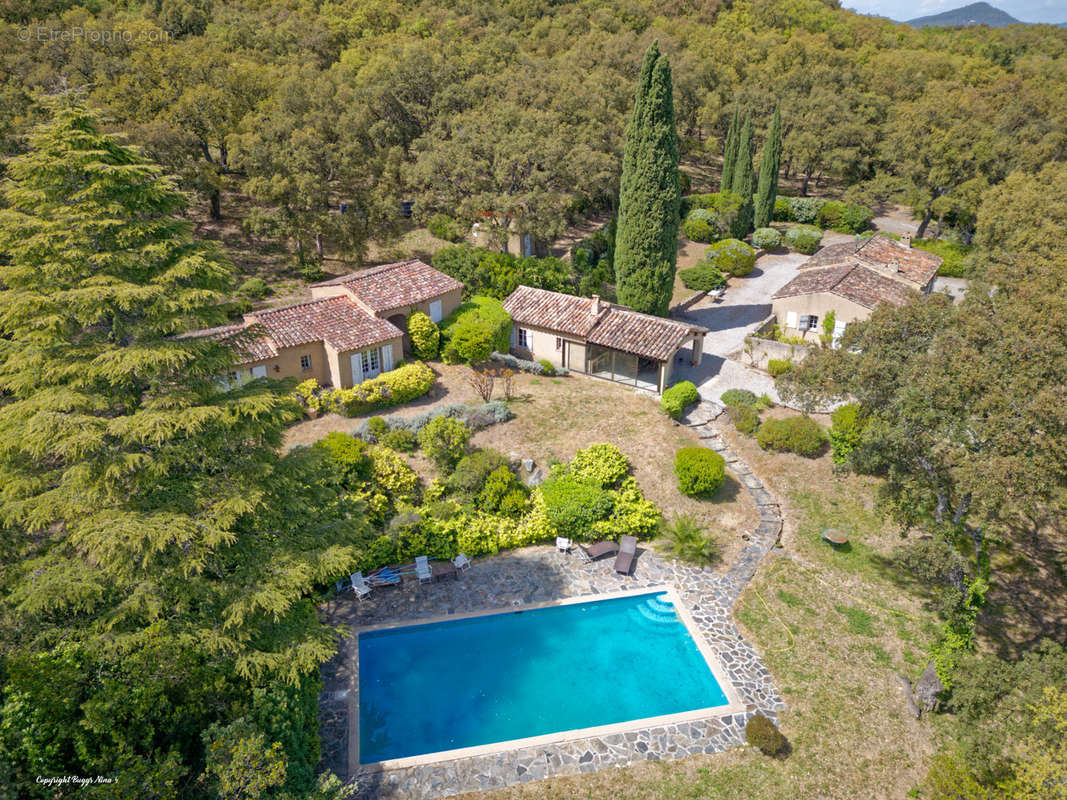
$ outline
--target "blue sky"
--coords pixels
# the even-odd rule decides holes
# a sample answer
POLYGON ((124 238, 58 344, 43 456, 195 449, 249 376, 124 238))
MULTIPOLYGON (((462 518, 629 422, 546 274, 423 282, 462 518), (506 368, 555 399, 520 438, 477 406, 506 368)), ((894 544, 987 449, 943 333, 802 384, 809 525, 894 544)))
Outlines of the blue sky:
MULTIPOLYGON (((900 21, 938 13, 970 4, 974 0, 842 0, 842 6, 861 13, 876 14, 900 21)), ((987 0, 985 1, 1024 22, 1041 22, 1056 23, 1067 22, 1067 0, 987 0)))

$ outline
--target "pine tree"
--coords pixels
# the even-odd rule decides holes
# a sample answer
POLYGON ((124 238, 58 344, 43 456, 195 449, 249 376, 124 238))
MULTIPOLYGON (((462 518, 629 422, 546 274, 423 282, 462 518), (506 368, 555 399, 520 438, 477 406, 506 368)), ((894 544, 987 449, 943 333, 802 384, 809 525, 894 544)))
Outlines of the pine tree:
POLYGON ((734 186, 732 190, 742 198, 742 205, 737 217, 737 234, 739 238, 748 234, 753 230, 752 226, 754 213, 753 204, 754 179, 753 166, 753 127, 751 118, 749 114, 745 119, 739 139, 733 177, 734 186))
POLYGON ((754 225, 756 229, 766 227, 772 220, 777 192, 778 178, 782 150, 780 110, 776 107, 761 157, 759 179, 754 211, 754 225))
POLYGON ((733 186, 741 122, 739 109, 735 109, 729 128, 724 146, 722 175, 720 187, 720 191, 733 191, 733 186))
POLYGON ((677 237, 680 194, 678 171, 679 160, 674 114, 671 71, 667 58, 659 53, 658 44, 653 43, 645 55, 635 96, 634 110, 627 128, 614 255, 618 300, 642 312, 667 315, 673 289, 677 252, 677 237))
MULTIPOLYGON (((335 650, 334 633, 320 622, 307 592, 353 567, 358 552, 352 545, 365 530, 358 508, 340 498, 317 455, 307 450, 280 457, 281 430, 299 414, 285 386, 262 380, 224 394, 215 381, 236 359, 230 348, 209 338, 174 338, 188 327, 218 322, 230 268, 216 253, 192 240, 190 225, 178 215, 187 200, 157 168, 99 132, 95 117, 65 99, 53 102, 52 120, 32 133, 29 151, 7 163, 6 205, 0 216, 0 411, 0 529, 20 533, 21 546, 0 572, 0 629, 19 631, 6 656, 31 666, 7 677, 29 692, 36 671, 77 674, 78 680, 63 708, 73 719, 51 751, 59 761, 41 765, 57 773, 153 775, 172 783, 202 758, 199 731, 251 698, 252 686, 283 682, 315 692, 315 671, 335 650), (181 709, 168 702, 183 696, 181 709)), ((30 726, 15 726, 26 738, 36 735, 30 726)))

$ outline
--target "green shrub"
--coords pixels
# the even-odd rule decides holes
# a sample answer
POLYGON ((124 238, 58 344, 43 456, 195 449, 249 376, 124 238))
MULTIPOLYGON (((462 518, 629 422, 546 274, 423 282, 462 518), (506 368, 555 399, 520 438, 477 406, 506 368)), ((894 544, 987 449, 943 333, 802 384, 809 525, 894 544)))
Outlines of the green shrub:
POLYGON ((313 449, 323 452, 329 461, 336 465, 344 475, 346 486, 350 486, 359 481, 365 480, 371 476, 371 461, 368 451, 368 445, 361 440, 340 432, 332 432, 313 444, 313 449))
POLYGON ((689 289, 695 291, 710 291, 720 288, 726 284, 727 278, 717 267, 705 260, 690 268, 679 270, 678 275, 684 285, 689 289))
POLYGON ((570 464, 570 471, 578 480, 596 485, 602 488, 608 488, 619 482, 630 471, 630 463, 624 454, 613 444, 601 443, 579 450, 570 464))
POLYGON ((937 239, 916 239, 911 242, 913 247, 941 256, 943 260, 938 270, 938 276, 967 278, 972 273, 967 259, 975 247, 956 242, 937 239))
POLYGON ((683 232, 688 239, 696 242, 709 243, 715 241, 717 232, 708 221, 701 219, 694 219, 690 218, 685 220, 682 226, 683 232))
POLYGON ((506 353, 510 350, 511 319, 499 300, 490 297, 476 296, 459 306, 441 325, 441 352, 443 360, 448 364, 469 363, 487 359, 493 351, 506 353))
POLYGON ((412 362, 365 381, 350 389, 338 389, 322 396, 323 405, 347 416, 355 416, 375 410, 409 402, 427 393, 434 385, 436 376, 432 369, 420 362, 412 362))
POLYGON ((792 250, 809 255, 814 253, 818 248, 822 238, 822 232, 814 226, 804 225, 791 228, 785 233, 785 243, 792 250))
POLYGON ((541 374, 548 377, 556 376, 557 372, 555 365, 546 359, 538 359, 537 363, 541 366, 541 374))
POLYGON ((718 560, 719 548, 715 540, 704 531, 693 517, 686 515, 680 515, 670 522, 661 524, 658 537, 661 548, 669 555, 681 560, 701 565, 708 565, 718 560))
POLYGON ((388 433, 390 429, 383 417, 373 417, 367 420, 367 431, 369 440, 373 442, 378 442, 384 435, 388 433))
POLYGON ((759 402, 759 398, 752 392, 746 389, 730 389, 723 392, 720 398, 721 403, 726 406, 754 406, 759 402))
POLYGON ((470 430, 462 422, 446 417, 437 417, 426 424, 418 434, 419 445, 426 455, 442 470, 451 471, 467 452, 470 438, 470 430))
POLYGON ((594 539, 594 523, 605 520, 611 515, 614 505, 614 493, 593 484, 582 481, 566 470, 560 470, 543 483, 540 488, 545 506, 545 514, 549 525, 555 535, 580 540, 594 539))
POLYGON ((419 478, 417 474, 398 453, 385 447, 378 446, 370 448, 372 481, 395 501, 406 502, 413 502, 417 497, 419 485, 419 478))
POLYGON ((483 487, 478 496, 478 507, 483 510, 502 513, 506 516, 517 516, 524 511, 528 503, 528 495, 527 491, 521 482, 508 466, 503 465, 490 472, 485 478, 483 487))
POLYGON ((254 277, 243 282, 237 291, 241 296, 253 299, 263 299, 273 292, 270 287, 262 278, 254 277))
POLYGON ((823 204, 817 213, 816 222, 819 227, 832 229, 839 232, 857 234, 867 229, 873 217, 873 211, 865 206, 837 201, 828 201, 823 204))
POLYGON ((751 246, 737 239, 725 239, 714 244, 706 250, 706 259, 721 271, 740 278, 750 273, 755 266, 756 256, 755 252, 751 246))
POLYGON ((440 331, 437 325, 431 320, 429 316, 419 311, 413 311, 409 317, 407 323, 407 330, 413 355, 420 360, 429 360, 434 359, 438 356, 440 341, 440 331))
POLYGON ((849 460, 851 454, 859 445, 866 422, 861 416, 859 406, 855 404, 847 404, 835 409, 831 415, 831 426, 829 433, 832 460, 837 465, 845 465, 849 460))
POLYGON ((675 384, 664 391, 661 398, 661 408, 664 413, 676 420, 680 419, 687 407, 699 401, 700 397, 695 385, 689 381, 682 381, 675 384))
POLYGON ((689 212, 687 216, 687 220, 702 220, 710 224, 717 218, 714 212, 708 208, 698 207, 689 212))
POLYGON ((731 405, 726 407, 728 415, 736 430, 745 435, 749 436, 754 435, 760 426, 759 413, 754 406, 748 405, 731 405))
POLYGON ((682 448, 677 451, 674 464, 674 469, 680 491, 684 494, 691 496, 708 497, 715 493, 722 485, 725 475, 725 462, 722 456, 707 447, 694 446, 682 448))
POLYGON ((774 250, 781 246, 782 239, 781 235, 776 229, 767 227, 758 229, 752 234, 752 242, 754 246, 766 250, 774 250))
POLYGON ((447 484, 450 489, 472 497, 476 496, 482 489, 488 475, 502 467, 507 468, 509 463, 508 458, 498 451, 488 448, 475 450, 461 458, 456 465, 455 470, 449 478, 447 484))
POLYGON ((767 365, 767 369, 772 377, 777 378, 792 371, 794 367, 792 361, 781 359, 769 359, 767 365))
POLYGON ((406 429, 399 429, 395 430, 390 430, 379 438, 380 443, 384 446, 390 449, 401 452, 413 452, 418 447, 417 437, 414 432, 406 429))
POLYGON ((785 749, 787 742, 785 737, 770 719, 761 714, 757 713, 748 720, 745 727, 746 741, 750 746, 756 747, 766 755, 774 756, 780 753, 785 749))
POLYGON ((790 215, 793 221, 804 224, 814 224, 817 220, 819 212, 827 201, 821 198, 801 197, 788 198, 790 209, 790 215))
POLYGON ((768 420, 760 426, 757 436, 757 441, 762 449, 782 452, 790 452, 810 458, 818 456, 825 446, 826 438, 823 430, 812 418, 805 416, 794 416, 789 418, 768 420))
POLYGON ((776 196, 774 206, 772 220, 780 222, 788 222, 795 221, 791 209, 790 198, 782 196, 776 196))
POLYGON ((431 234, 437 238, 454 243, 462 242, 465 238, 465 234, 461 225, 451 217, 442 213, 434 214, 428 221, 427 227, 431 234))

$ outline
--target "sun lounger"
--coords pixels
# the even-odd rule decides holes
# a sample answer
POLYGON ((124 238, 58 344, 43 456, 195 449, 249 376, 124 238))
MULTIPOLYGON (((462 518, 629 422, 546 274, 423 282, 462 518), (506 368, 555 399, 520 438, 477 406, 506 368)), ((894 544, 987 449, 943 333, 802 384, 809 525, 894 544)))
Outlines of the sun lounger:
POLYGON ((471 562, 467 556, 463 553, 461 553, 451 561, 457 570, 467 569, 471 566, 471 562))
POLYGON ((578 552, 584 562, 591 563, 597 559, 606 556, 616 554, 619 548, 615 542, 609 541, 602 541, 587 546, 580 544, 578 546, 578 552))
POLYGON ((356 572, 351 575, 351 586, 357 597, 361 600, 371 592, 371 588, 366 582, 361 572, 356 572))
POLYGON ((635 536, 622 536, 620 543, 619 551, 614 566, 615 571, 622 574, 629 574, 636 554, 636 547, 637 541, 635 536))
POLYGON ((572 544, 571 539, 564 537, 556 537, 556 546, 558 551, 563 552, 570 552, 572 544))
POLYGON ((416 574, 420 583, 431 582, 433 578, 432 573, 427 556, 419 556, 415 558, 416 574))

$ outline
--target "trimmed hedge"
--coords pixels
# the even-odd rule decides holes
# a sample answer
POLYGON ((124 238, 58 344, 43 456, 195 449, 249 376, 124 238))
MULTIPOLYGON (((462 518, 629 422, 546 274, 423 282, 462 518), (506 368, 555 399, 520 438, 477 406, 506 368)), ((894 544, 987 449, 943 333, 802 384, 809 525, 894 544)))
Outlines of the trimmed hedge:
POLYGON ((437 325, 425 314, 419 311, 413 311, 409 317, 407 323, 407 330, 413 354, 420 360, 429 360, 437 357, 440 343, 440 331, 437 325))
POLYGON ((758 229, 752 234, 752 242, 754 246, 766 250, 771 250, 776 249, 781 246, 782 236, 776 229, 767 227, 758 229))
POLYGON ((769 359, 767 365, 767 370, 772 377, 777 378, 792 371, 794 367, 792 361, 781 359, 769 359))
POLYGON ((510 348, 512 323, 510 316, 503 308, 501 301, 487 296, 475 296, 458 307, 440 326, 442 340, 441 347, 442 360, 449 364, 466 363, 485 360, 495 351, 506 353, 510 348))
POLYGON ((789 229, 785 235, 785 243, 792 250, 809 255, 814 253, 821 243, 822 233, 818 228, 810 225, 801 225, 789 229))
POLYGON ((805 416, 795 416, 782 419, 773 419, 765 421, 760 427, 756 439, 762 449, 783 452, 789 452, 810 458, 817 457, 822 451, 826 443, 826 436, 822 428, 812 418, 805 416))
POLYGON ((752 391, 745 389, 728 389, 721 394, 720 399, 723 405, 728 406, 754 406, 758 403, 759 399, 752 391))
POLYGON ((706 447, 695 446, 682 448, 676 452, 674 469, 680 491, 688 496, 707 497, 715 493, 722 485, 725 475, 725 460, 721 455, 706 447))
POLYGON ((754 249, 746 243, 736 239, 725 239, 714 244, 706 250, 705 256, 708 261, 722 272, 738 277, 744 276, 750 273, 755 266, 756 256, 754 249))
POLYGON ((727 283, 727 277, 715 266, 707 261, 702 261, 693 267, 678 271, 678 276, 686 288, 696 291, 709 291, 720 288, 727 283))
POLYGON ((314 379, 301 383, 297 388, 297 394, 309 408, 333 411, 349 417, 409 402, 429 392, 437 378, 432 369, 421 362, 412 362, 363 382, 350 389, 321 390, 314 379))
POLYGON ((700 397, 695 385, 689 381, 683 381, 673 385, 664 391, 661 398, 661 408, 664 413, 676 420, 680 419, 686 408, 699 401, 700 397))

